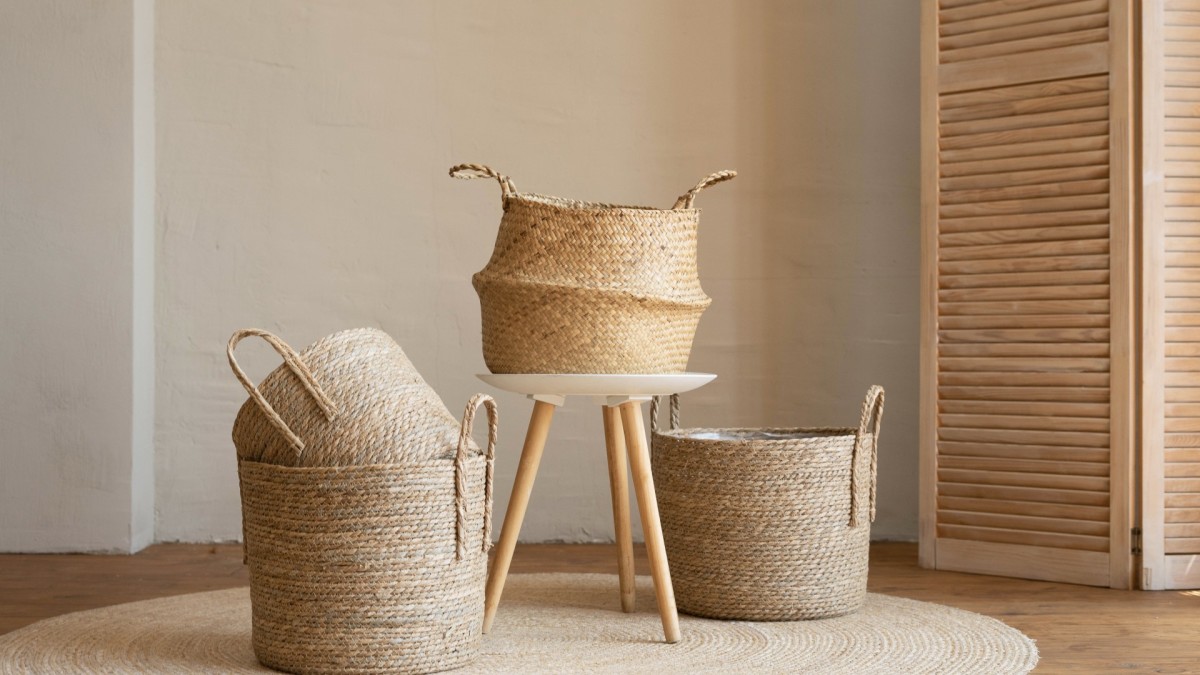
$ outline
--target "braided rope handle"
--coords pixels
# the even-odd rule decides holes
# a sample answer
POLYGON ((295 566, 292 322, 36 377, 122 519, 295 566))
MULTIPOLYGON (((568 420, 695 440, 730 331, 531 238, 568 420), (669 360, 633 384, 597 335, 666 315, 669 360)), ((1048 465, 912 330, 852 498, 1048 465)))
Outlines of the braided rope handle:
POLYGON ((737 176, 737 172, 733 170, 723 170, 711 174, 699 182, 690 190, 679 197, 672 208, 675 209, 691 209, 698 193, 706 188, 719 183, 730 180, 737 176))
MULTIPOLYGON (((658 444, 654 442, 654 437, 658 432, 658 415, 661 396, 656 396, 651 399, 650 413, 651 446, 650 451, 652 463, 657 461, 658 444)), ((672 393, 669 398, 669 403, 670 409, 669 418, 670 430, 680 429, 679 397, 679 393, 672 393)))
POLYGON ((858 483, 860 479, 858 473, 858 457, 865 437, 869 432, 873 437, 870 465, 870 481, 869 514, 870 522, 874 522, 876 514, 876 507, 878 440, 885 400, 884 389, 878 385, 873 385, 868 390, 861 409, 860 420, 853 448, 851 474, 851 510, 849 524, 852 528, 858 526, 858 483))
POLYGON ((498 436, 498 408, 494 399, 486 394, 478 393, 469 400, 463 415, 455 461, 456 548, 456 560, 462 560, 466 553, 466 528, 467 512, 466 499, 467 491, 465 466, 476 413, 481 404, 485 406, 488 417, 488 439, 486 452, 485 500, 482 550, 486 553, 491 547, 491 530, 495 449, 498 436))
POLYGON ((241 368, 234 355, 235 348, 245 337, 260 337, 270 345, 282 358, 312 398, 327 420, 332 421, 338 413, 336 406, 326 394, 307 365, 303 362, 298 353, 280 338, 265 330, 250 328, 235 331, 228 342, 227 351, 228 361, 235 376, 269 421, 287 440, 298 456, 304 451, 305 444, 290 428, 274 408, 266 399, 241 368))
MULTIPOLYGON (((679 394, 670 394, 669 401, 669 430, 674 430, 680 427, 680 409, 679 394)), ((658 418, 661 396, 656 396, 652 398, 650 408, 650 422, 651 434, 657 433, 658 429, 658 418)))
POLYGON ((449 173, 451 177, 462 179, 494 178, 499 182, 502 192, 502 202, 506 204, 510 197, 517 193, 515 186, 510 178, 485 165, 469 163, 452 166, 449 173))

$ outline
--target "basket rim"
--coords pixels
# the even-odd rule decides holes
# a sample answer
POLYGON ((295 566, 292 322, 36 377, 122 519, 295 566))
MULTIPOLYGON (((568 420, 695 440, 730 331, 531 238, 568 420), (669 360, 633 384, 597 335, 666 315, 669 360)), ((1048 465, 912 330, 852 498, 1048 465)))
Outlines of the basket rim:
MULTIPOLYGON (((239 458, 237 460, 239 469, 243 464, 256 465, 252 468, 262 467, 292 474, 316 473, 353 474, 360 473, 364 474, 391 471, 406 473, 426 468, 441 469, 445 468, 454 469, 456 457, 451 457, 427 459, 402 463, 386 463, 328 466, 292 466, 239 458)), ((464 462, 486 462, 486 455, 476 452, 468 452, 464 462)))
MULTIPOLYGON (((814 440, 813 434, 824 438, 835 438, 846 437, 853 440, 858 434, 858 429, 851 427, 732 427, 720 428, 689 427, 672 429, 659 429, 654 432, 654 436, 663 436, 675 439, 704 444, 758 444, 783 445, 814 440), (749 438, 745 439, 723 438, 703 438, 692 436, 699 433, 774 433, 782 435, 791 434, 796 436, 779 438, 749 438), (806 434, 806 437, 800 437, 799 434, 806 434)), ((863 436, 872 436, 872 432, 866 432, 863 436)))
POLYGON ((535 205, 584 212, 609 211, 624 211, 635 214, 656 213, 669 214, 679 214, 698 217, 702 209, 696 207, 688 208, 663 208, 641 205, 620 204, 579 200, 530 192, 514 192, 508 195, 508 201, 519 201, 535 205))

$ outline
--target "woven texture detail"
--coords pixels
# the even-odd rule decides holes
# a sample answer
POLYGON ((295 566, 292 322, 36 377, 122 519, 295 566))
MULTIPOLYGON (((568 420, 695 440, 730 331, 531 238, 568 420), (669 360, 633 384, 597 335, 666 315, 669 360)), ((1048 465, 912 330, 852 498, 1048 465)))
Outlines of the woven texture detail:
POLYGON ((677 398, 673 397, 671 430, 657 430, 657 405, 652 412, 653 467, 663 532, 679 610, 704 617, 753 620, 796 620, 839 616, 859 610, 866 596, 870 523, 874 516, 876 446, 884 399, 883 388, 872 387, 865 400, 859 428, 751 429, 678 429, 677 398))
POLYGON ((702 189, 737 175, 731 171, 714 173, 678 199, 674 209, 611 205, 517 192, 510 179, 483 165, 460 165, 451 169, 451 175, 464 178, 492 177, 501 184, 504 212, 491 260, 472 280, 481 303, 484 360, 494 373, 668 373, 685 371, 698 321, 712 300, 701 289, 696 263, 699 210, 692 208, 694 198, 702 189))
POLYGON ((487 556, 484 548, 486 459, 477 455, 467 458, 463 473, 468 490, 465 501, 468 542, 462 560, 456 558, 458 536, 454 463, 446 460, 402 466, 388 465, 353 467, 285 467, 246 461, 239 462, 247 559, 250 566, 254 652, 262 664, 293 673, 430 672, 458 667, 474 659, 482 629, 487 556))
POLYGON ((391 337, 377 329, 365 328, 342 331, 321 339, 297 354, 273 334, 253 328, 236 332, 229 342, 228 359, 250 396, 238 412, 232 434, 239 458, 288 466, 339 466, 392 463, 454 456, 460 425, 391 337), (241 371, 233 352, 238 343, 246 337, 260 337, 277 350, 286 361, 255 387, 241 371))

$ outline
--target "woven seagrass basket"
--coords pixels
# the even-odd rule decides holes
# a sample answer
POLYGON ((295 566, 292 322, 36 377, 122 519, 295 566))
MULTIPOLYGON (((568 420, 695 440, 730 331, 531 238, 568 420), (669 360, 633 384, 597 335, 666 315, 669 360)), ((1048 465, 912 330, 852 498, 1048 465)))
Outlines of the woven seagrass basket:
POLYGON ((884 400, 883 388, 872 386, 864 402, 858 428, 744 429, 678 429, 678 398, 672 396, 671 429, 657 430, 657 398, 651 409, 653 468, 664 537, 679 610, 695 615, 723 619, 754 620, 795 620, 833 617, 857 611, 865 601, 870 527, 875 515, 876 447, 884 400))
POLYGON ((697 269, 697 229, 700 210, 692 207, 696 195, 706 187, 733 178, 737 172, 723 171, 710 175, 678 199, 672 209, 592 203, 518 192, 509 178, 483 165, 466 164, 453 167, 449 175, 461 178, 495 177, 501 185, 503 214, 493 254, 487 265, 472 278, 481 303, 484 361, 493 373, 672 373, 685 371, 699 319, 712 300, 701 289, 697 269))
MULTIPOLYGON (((474 660, 482 630, 487 557, 490 540, 494 453, 497 430, 496 402, 481 393, 470 400, 460 425, 454 420, 449 454, 443 452, 444 432, 432 433, 426 425, 384 424, 372 433, 369 424, 405 406, 427 401, 421 396, 400 401, 382 412, 361 401, 397 395, 386 386, 397 356, 375 332, 349 331, 325 339, 364 339, 375 348, 343 351, 321 341, 298 355, 277 338, 262 331, 238 332, 265 337, 284 357, 286 367, 254 388, 231 356, 240 335, 236 333, 229 346, 230 364, 252 396, 248 402, 270 422, 255 419, 252 429, 284 440, 239 447, 238 465, 246 556, 251 582, 253 650, 262 665, 294 673, 427 673, 459 667, 474 660), (490 432, 486 454, 470 438, 478 405, 486 405, 490 432), (275 449, 282 464, 241 455, 247 447, 275 449), (329 465, 338 458, 347 460, 346 465, 329 465), (270 380, 277 374, 291 384, 270 380)), ((235 438, 256 439, 255 433, 235 427, 235 438)), ((244 405, 238 425, 250 418, 244 405)))

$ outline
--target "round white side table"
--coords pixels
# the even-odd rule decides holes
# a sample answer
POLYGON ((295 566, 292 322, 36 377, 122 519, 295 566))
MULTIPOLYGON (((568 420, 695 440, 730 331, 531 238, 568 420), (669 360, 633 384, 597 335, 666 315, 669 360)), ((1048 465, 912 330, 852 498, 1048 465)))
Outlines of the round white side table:
POLYGON ((601 404, 613 506, 614 524, 619 553, 618 566, 622 611, 634 611, 635 588, 628 487, 626 480, 626 449, 640 511, 647 551, 666 643, 674 643, 680 639, 677 611, 659 516, 642 413, 641 404, 654 396, 689 391, 711 382, 717 375, 704 373, 681 373, 654 375, 595 374, 479 374, 478 378, 498 389, 523 394, 535 401, 509 503, 487 582, 483 633, 489 632, 497 610, 555 409, 563 405, 568 396, 591 396, 601 404))

